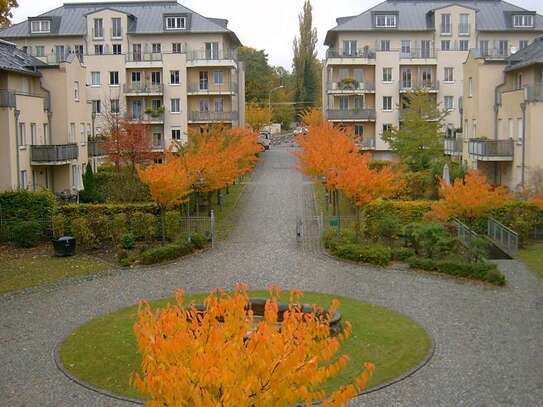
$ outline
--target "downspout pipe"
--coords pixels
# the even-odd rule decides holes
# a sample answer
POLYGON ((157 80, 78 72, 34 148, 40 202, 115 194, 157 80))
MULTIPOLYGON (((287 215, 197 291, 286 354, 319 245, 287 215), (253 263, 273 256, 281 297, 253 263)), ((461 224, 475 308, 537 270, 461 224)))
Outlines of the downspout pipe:
POLYGON ((15 126, 16 144, 15 142, 16 150, 16 167, 17 189, 19 190, 21 189, 20 166, 20 148, 19 140, 20 142, 19 124, 20 110, 16 109, 14 111, 15 122, 15 126))
POLYGON ((526 166, 525 168, 526 148, 526 102, 522 102, 520 106, 522 111, 522 150, 521 173, 521 188, 524 189, 525 185, 525 172, 526 166))

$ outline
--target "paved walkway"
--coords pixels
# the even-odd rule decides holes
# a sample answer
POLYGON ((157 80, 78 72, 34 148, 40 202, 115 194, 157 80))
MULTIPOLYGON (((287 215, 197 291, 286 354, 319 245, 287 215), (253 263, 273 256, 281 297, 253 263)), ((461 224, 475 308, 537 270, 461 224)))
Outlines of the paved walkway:
POLYGON ((266 152, 242 203, 243 215, 229 240, 211 252, 153 269, 125 270, 105 276, 66 281, 60 285, 0 298, 0 406, 122 406, 128 404, 103 397, 72 383, 56 370, 51 354, 55 345, 82 323, 98 316, 135 303, 141 298, 156 299, 171 296, 176 288, 183 287, 189 292, 204 291, 217 287, 231 287, 237 282, 247 282, 254 288, 265 287, 272 283, 287 288, 292 287, 349 296, 393 308, 420 322, 436 340, 436 353, 430 364, 403 382, 361 398, 352 405, 383 406, 543 406, 543 289, 538 280, 519 263, 510 261, 500 264, 509 281, 508 288, 501 289, 400 270, 381 270, 344 264, 320 255, 313 244, 298 244, 295 239, 295 220, 304 212, 304 192, 309 186, 294 168, 295 162, 289 148, 278 146, 266 152))

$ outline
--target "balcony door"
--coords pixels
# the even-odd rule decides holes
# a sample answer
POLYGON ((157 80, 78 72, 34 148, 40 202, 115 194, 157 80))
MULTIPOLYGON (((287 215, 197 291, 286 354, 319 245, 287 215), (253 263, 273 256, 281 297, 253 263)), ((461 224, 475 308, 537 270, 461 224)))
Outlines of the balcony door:
POLYGON ((348 96, 340 96, 339 99, 339 110, 348 110, 349 106, 348 100, 348 96))
POLYGON ((431 54, 431 40, 422 40, 421 43, 421 58, 430 58, 431 54))
POLYGON ((219 43, 217 42, 208 42, 206 43, 205 44, 205 54, 206 59, 215 59, 213 60, 219 59, 219 43))
POLYGON ((56 45, 55 48, 56 62, 61 62, 65 60, 65 47, 62 45, 56 45))
POLYGON ((141 120, 142 116, 143 109, 142 100, 132 101, 132 119, 137 120, 141 120))
POLYGON ((432 69, 430 68, 422 68, 421 75, 422 86, 425 87, 431 87, 433 86, 432 69))
POLYGON ((402 88, 405 89, 411 89, 412 87, 412 73, 410 69, 406 69, 402 71, 402 88))
POLYGON ((159 71, 155 71, 151 72, 151 84, 154 86, 160 85, 161 83, 161 72, 159 71))
POLYGON ((131 74, 131 79, 132 87, 135 89, 140 89, 142 88, 141 83, 141 72, 137 71, 133 71, 131 74))
POLYGON ((205 113, 209 112, 209 100, 207 99, 200 99, 199 106, 200 108, 200 112, 205 113))
POLYGON ((208 90, 209 88, 209 76, 207 71, 200 71, 199 74, 199 89, 202 90, 208 90))
POLYGON ((343 55, 346 56, 356 56, 357 50, 357 41, 353 40, 347 40, 343 41, 343 55))
POLYGON ((141 61, 142 59, 142 48, 141 44, 132 44, 132 53, 133 61, 141 61))

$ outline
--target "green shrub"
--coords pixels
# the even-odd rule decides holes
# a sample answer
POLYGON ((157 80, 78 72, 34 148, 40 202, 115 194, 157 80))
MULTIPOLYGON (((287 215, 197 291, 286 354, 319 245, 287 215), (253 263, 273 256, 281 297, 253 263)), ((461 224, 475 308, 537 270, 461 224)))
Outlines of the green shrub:
MULTIPOLYGON (((495 219, 512 229, 519 234, 520 240, 522 245, 529 240, 535 226, 543 224, 543 210, 535 205, 531 203, 523 201, 517 201, 515 202, 509 203, 501 208, 494 210, 491 214, 495 219)), ((483 231, 486 231, 487 226, 486 217, 479 222, 482 223, 483 231)))
POLYGON ((158 221, 156 216, 150 213, 146 213, 143 218, 144 234, 144 238, 146 242, 150 242, 157 236, 158 230, 158 221))
POLYGON ((186 255, 192 253, 193 247, 191 243, 184 241, 176 241, 176 242, 165 245, 152 248, 145 251, 141 254, 140 259, 141 263, 147 265, 154 264, 166 261, 175 259, 186 255))
POLYGON ((54 239, 59 239, 59 238, 64 236, 65 235, 65 231, 66 221, 64 216, 60 214, 59 214, 52 216, 52 234, 54 239))
POLYGON ((469 263, 458 261, 439 261, 417 257, 413 257, 408 260, 409 268, 438 272, 458 277, 469 278, 487 282, 496 285, 501 286, 505 285, 506 281, 505 276, 497 270, 496 264, 482 263, 469 263))
POLYGON ((426 213, 428 213, 431 209, 432 201, 391 201, 377 200, 367 205, 364 210, 364 219, 367 224, 368 231, 374 231, 379 229, 378 223, 383 218, 389 216, 397 220, 400 227, 402 227, 410 223, 422 221, 426 213))
POLYGON ((22 221, 18 222, 11 226, 10 235, 11 233, 11 240, 19 247, 28 248, 35 247, 41 238, 42 236, 42 228, 39 223, 33 220, 29 220, 27 221, 22 221))
POLYGON ((111 218, 105 215, 100 215, 91 219, 90 221, 93 233, 97 241, 97 244, 101 246, 110 242, 113 241, 113 222, 111 218))
POLYGON ((324 232, 323 236, 323 240, 325 248, 331 250, 329 251, 334 251, 339 245, 347 243, 355 243, 356 240, 354 231, 346 229, 344 229, 338 232, 336 229, 330 228, 324 232))
POLYGON ((126 250, 130 250, 134 248, 135 246, 135 239, 133 234, 131 233, 125 233, 121 238, 120 240, 122 248, 126 250))
POLYGON ((367 263, 380 266, 385 266, 389 264, 392 259, 392 250, 388 247, 376 244, 365 245, 353 243, 345 243, 337 246, 332 253, 338 257, 349 260, 358 262, 367 263))
POLYGON ((419 171, 417 172, 405 172, 402 176, 405 186, 403 195, 407 198, 412 200, 425 199, 436 199, 438 196, 438 185, 436 177, 429 171, 419 171))
POLYGON ((448 232, 443 225, 432 223, 412 223, 404 227, 403 232, 403 236, 406 246, 414 249, 417 255, 425 256, 434 259, 443 258, 455 251, 457 242, 448 232))
POLYGON ((46 191, 35 192, 23 191, 16 191, 12 192, 4 192, 0 193, 0 213, 3 219, 20 220, 41 220, 50 219, 52 215, 56 213, 57 209, 56 199, 53 193, 46 191))
POLYGON ((136 212, 150 213, 156 215, 160 213, 159 207, 154 203, 121 203, 119 204, 70 204, 61 206, 60 210, 67 218, 71 218, 85 216, 92 218, 102 215, 110 217, 119 213, 125 213, 130 218, 136 212))
POLYGON ((128 216, 124 213, 119 213, 114 215, 113 214, 112 227, 112 234, 115 242, 119 242, 122 238, 122 237, 128 233, 128 216))
POLYGON ((95 236, 93 232, 87 219, 82 217, 79 217, 72 220, 72 232, 76 240, 77 244, 83 247, 88 248, 92 248, 96 246, 95 240, 95 236))
POLYGON ((141 182, 135 171, 129 168, 122 169, 118 172, 114 170, 100 168, 94 176, 96 184, 96 191, 101 200, 108 202, 143 202, 152 200, 147 186, 141 182))
POLYGON ((401 233, 401 229, 402 229, 400 220, 393 211, 392 213, 386 213, 382 216, 374 219, 367 227, 368 237, 373 240, 377 240, 387 242, 389 243, 397 239, 401 233))
POLYGON ((135 211, 132 215, 130 219, 130 229, 134 236, 138 240, 145 240, 145 221, 144 219, 145 213, 140 211, 135 211))
POLYGON ((208 238, 205 236, 199 233, 195 233, 190 236, 190 240, 195 249, 199 249, 198 250, 202 249, 206 246, 208 242, 208 238))
POLYGON ((165 228, 166 238, 170 241, 176 241, 180 237, 181 233, 181 214, 177 211, 168 211, 165 215, 165 228))
POLYGON ((80 191, 79 198, 80 202, 87 203, 94 203, 103 202, 103 198, 100 194, 98 190, 94 173, 91 165, 87 165, 85 173, 83 176, 83 182, 84 190, 80 191))
POLYGON ((405 261, 409 259, 415 255, 415 251, 411 248, 403 247, 398 247, 396 248, 392 248, 392 256, 394 260, 399 261, 405 261))

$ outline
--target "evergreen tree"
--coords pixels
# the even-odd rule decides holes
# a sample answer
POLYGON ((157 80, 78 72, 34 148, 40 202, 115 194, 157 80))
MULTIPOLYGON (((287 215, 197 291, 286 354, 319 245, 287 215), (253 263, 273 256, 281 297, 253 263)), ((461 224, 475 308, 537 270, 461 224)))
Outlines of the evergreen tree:
POLYGON ((84 190, 80 192, 80 201, 84 203, 95 203, 101 201, 99 192, 98 191, 95 177, 90 164, 86 165, 86 170, 83 176, 83 182, 84 190))
POLYGON ((299 16, 299 37, 295 37, 293 45, 294 51, 293 67, 295 78, 295 102, 297 102, 297 110, 300 112, 311 106, 318 106, 320 103, 320 90, 321 84, 320 63, 318 62, 316 49, 317 39, 317 30, 313 27, 312 14, 312 7, 310 1, 306 0, 304 4, 303 9, 299 16))

